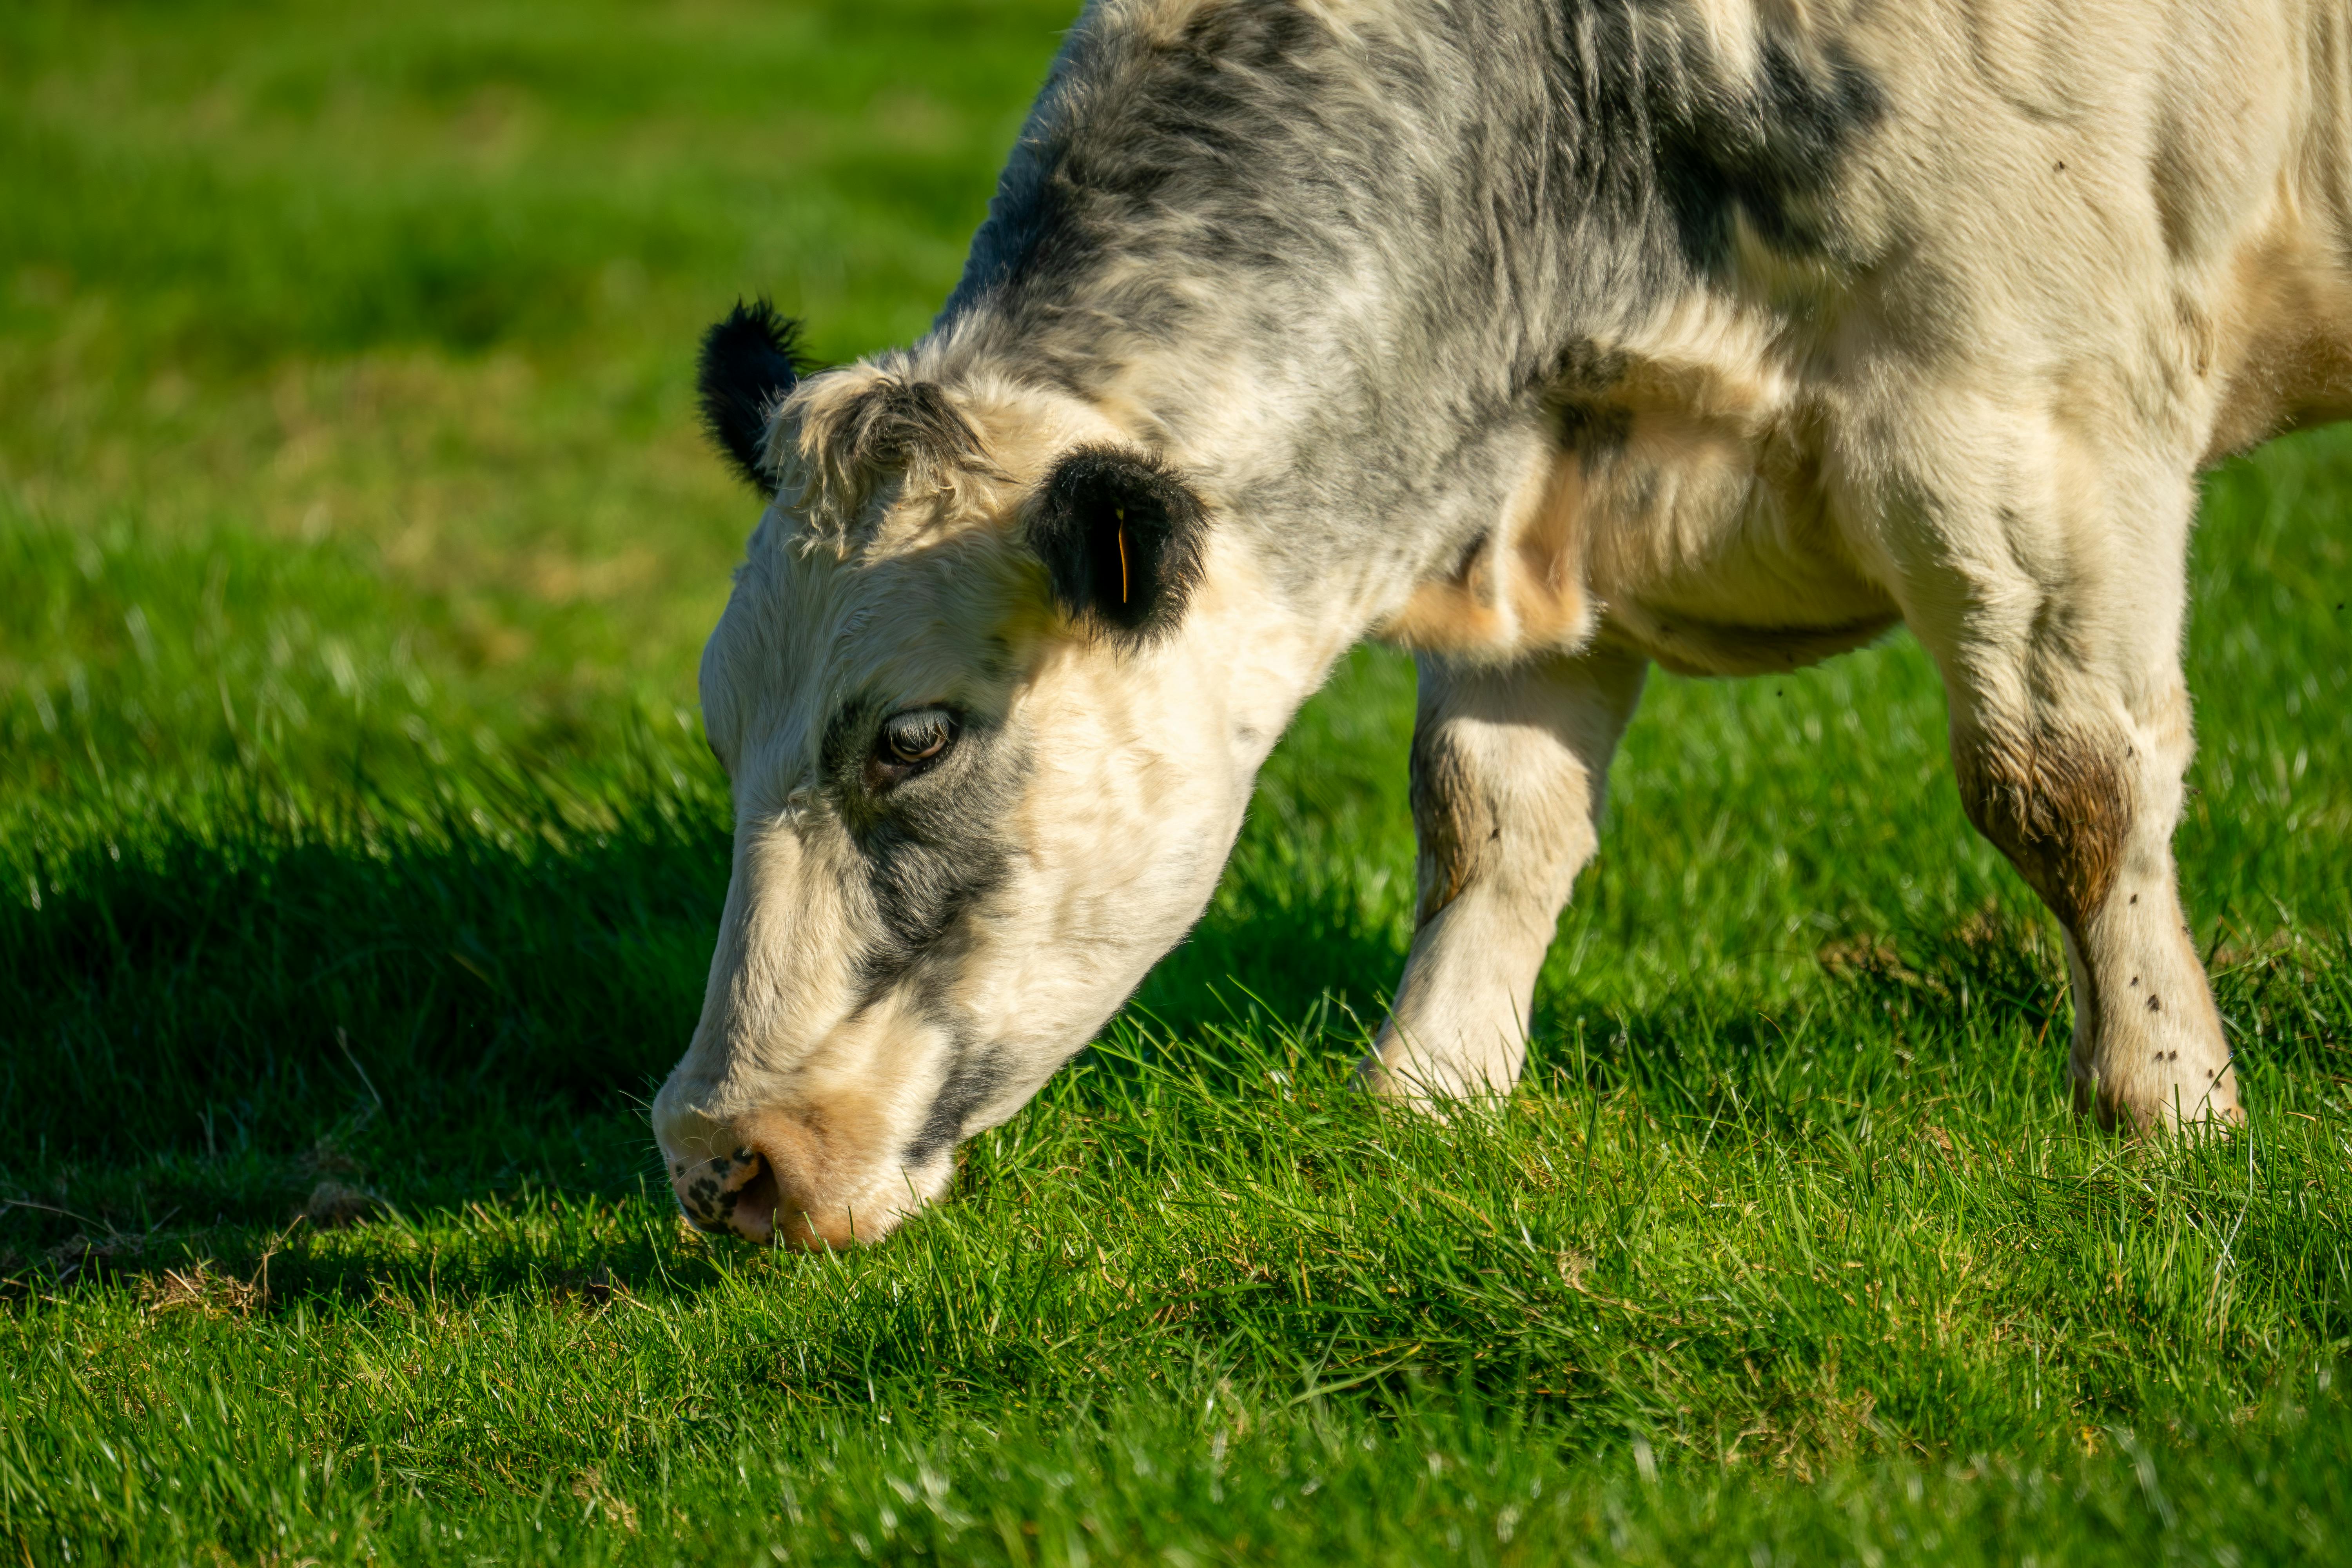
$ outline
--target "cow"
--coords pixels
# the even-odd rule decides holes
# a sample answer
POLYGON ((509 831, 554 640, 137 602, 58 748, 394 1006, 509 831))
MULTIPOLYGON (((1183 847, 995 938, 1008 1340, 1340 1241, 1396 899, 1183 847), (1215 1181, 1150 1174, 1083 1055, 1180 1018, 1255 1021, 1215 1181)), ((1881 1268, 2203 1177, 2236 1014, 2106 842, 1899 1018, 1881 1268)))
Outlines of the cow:
POLYGON ((2170 846, 2193 742, 2180 661, 2186 553, 2201 468, 2352 405, 2352 19, 2321 0, 1092 0, 1060 48, 945 307, 914 346, 817 372, 772 308, 741 304, 704 340, 700 397, 718 443, 768 501, 699 668, 707 737, 732 783, 733 867, 699 1022, 652 1116, 684 1215, 700 1229, 811 1248, 878 1238, 949 1186, 958 1142, 1007 1120, 1096 1033, 1205 908, 1268 750, 1347 648, 1372 637, 1414 651, 1421 690, 1409 771, 1418 849, 1416 934, 1362 1080, 1372 1093, 1442 1114, 1511 1089, 1524 1061, 1532 984, 1596 832, 1607 767, 1652 665, 1707 677, 1787 671, 1907 627, 1941 671, 1961 799, 2060 925, 2074 998, 2071 1087, 2078 1110, 2135 1133, 2221 1133, 2242 1116, 2229 1045, 2184 921, 2170 846))

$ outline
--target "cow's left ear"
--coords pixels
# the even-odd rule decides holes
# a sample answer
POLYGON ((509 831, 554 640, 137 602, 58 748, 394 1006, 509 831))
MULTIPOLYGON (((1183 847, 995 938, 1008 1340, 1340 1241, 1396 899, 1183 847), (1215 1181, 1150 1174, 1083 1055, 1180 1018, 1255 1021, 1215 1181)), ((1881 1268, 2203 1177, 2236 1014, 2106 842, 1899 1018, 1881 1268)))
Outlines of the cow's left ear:
POLYGON ((1027 528, 1028 542, 1048 567, 1055 598, 1072 619, 1087 621, 1123 643, 1139 645, 1176 627, 1202 571, 1207 519, 1200 501, 1180 477, 1154 459, 1108 447, 1087 447, 1061 458, 1037 494, 1027 528))

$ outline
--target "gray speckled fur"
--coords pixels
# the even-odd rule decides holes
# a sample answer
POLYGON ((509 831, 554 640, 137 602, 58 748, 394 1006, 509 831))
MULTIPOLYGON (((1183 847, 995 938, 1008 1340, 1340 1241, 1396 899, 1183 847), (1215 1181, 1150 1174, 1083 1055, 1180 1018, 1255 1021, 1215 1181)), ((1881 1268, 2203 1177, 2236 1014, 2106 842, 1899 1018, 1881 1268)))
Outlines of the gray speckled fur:
POLYGON ((1264 403, 1290 416, 1253 451, 1205 454, 1192 439, 1186 388, 1171 384, 1148 412, 1244 524, 1262 531, 1300 590, 1326 587, 1335 563, 1408 555, 1413 570, 1455 553, 1503 511, 1505 463, 1493 448, 1523 442, 1528 420, 1591 356, 1588 346, 1722 263, 1736 210, 1775 243, 1811 252, 1836 249, 1842 236, 1814 211, 1843 149, 1882 112, 1876 88, 1834 45, 1807 59, 1773 39, 1753 80, 1731 81, 1712 65, 1695 16, 1671 0, 1513 0, 1451 5, 1407 1, 1342 37, 1307 9, 1276 5, 1091 5, 1069 37, 1013 154, 959 286, 939 317, 929 373, 992 362, 1093 396, 1136 358, 1229 364, 1261 392, 1312 389, 1264 403))

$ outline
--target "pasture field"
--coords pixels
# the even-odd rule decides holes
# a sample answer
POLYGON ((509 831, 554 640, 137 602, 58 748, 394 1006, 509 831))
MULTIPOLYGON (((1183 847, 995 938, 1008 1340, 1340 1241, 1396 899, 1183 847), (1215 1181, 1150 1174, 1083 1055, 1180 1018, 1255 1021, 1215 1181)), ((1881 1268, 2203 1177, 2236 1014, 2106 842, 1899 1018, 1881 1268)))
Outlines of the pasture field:
POLYGON ((1088 1054, 1013 1122, 970 1145, 953 1201, 870 1253, 778 1257, 685 1233, 658 1182, 642 1107, 692 1027, 726 872, 727 803, 694 716, 693 664, 753 513, 692 427, 692 339, 739 292, 771 291, 833 359, 917 334, 947 289, 1070 0, 570 0, 373 6, 16 3, 0 14, 0 1561, 84 1563, 1437 1562, 2239 1563, 2352 1559, 2352 437, 2305 436, 2215 475, 2196 549, 2189 662, 2202 742, 2179 850, 2253 1113, 2242 1136, 2193 1147, 2116 1142, 2067 1114, 2055 933, 1958 807, 1933 674, 1906 638, 1783 679, 1654 683, 1618 763, 1606 832, 1541 983, 1530 1080, 1507 1108, 1441 1127, 1376 1111, 1345 1084, 1408 941, 1410 663, 1377 649, 1351 657, 1276 755, 1209 916, 1088 1054))

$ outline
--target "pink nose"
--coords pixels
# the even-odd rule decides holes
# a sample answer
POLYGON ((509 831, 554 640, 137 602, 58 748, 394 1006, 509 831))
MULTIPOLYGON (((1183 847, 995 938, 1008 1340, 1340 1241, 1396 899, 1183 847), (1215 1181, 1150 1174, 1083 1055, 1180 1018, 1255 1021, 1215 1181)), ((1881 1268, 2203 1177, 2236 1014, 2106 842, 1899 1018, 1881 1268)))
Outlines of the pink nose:
POLYGON ((709 1234, 734 1235, 764 1243, 774 1239, 782 1195, 769 1161, 756 1149, 747 1145, 718 1157, 698 1163, 672 1160, 670 1174, 682 1210, 695 1228, 709 1234))

